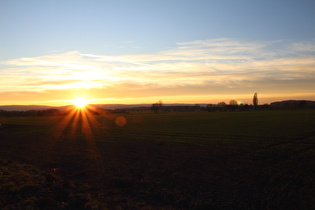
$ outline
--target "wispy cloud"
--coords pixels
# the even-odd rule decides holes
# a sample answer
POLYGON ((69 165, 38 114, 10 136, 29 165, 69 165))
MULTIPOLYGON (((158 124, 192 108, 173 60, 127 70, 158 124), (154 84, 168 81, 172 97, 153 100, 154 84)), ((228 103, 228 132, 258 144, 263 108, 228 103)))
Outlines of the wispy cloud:
MULTIPOLYGON (((165 90, 178 94, 187 92, 187 86, 192 94, 202 93, 212 94, 219 93, 224 94, 237 92, 242 95, 246 91, 263 90, 270 93, 277 92, 286 92, 289 88, 293 92, 314 93, 315 85, 315 41, 297 43, 290 43, 285 41, 265 42, 250 42, 224 38, 220 39, 202 40, 178 43, 176 48, 152 54, 134 54, 115 56, 90 54, 74 51, 61 54, 50 55, 28 58, 21 58, 0 62, 0 75, 2 79, 0 86, 0 93, 16 91, 33 91, 42 92, 54 90, 93 90, 99 93, 104 92, 104 95, 114 97, 110 92, 116 93, 116 97, 123 97, 118 94, 133 94, 137 96, 150 94, 163 95, 165 90), (292 85, 300 86, 292 89, 292 85)), ((103 97, 99 94, 96 97, 103 97)))

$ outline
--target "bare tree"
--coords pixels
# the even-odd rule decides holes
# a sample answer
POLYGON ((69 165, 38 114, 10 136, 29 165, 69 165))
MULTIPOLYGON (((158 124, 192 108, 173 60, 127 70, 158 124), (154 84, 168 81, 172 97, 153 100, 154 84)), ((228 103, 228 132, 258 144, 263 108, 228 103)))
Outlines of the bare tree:
POLYGON ((226 106, 226 103, 223 101, 218 103, 218 107, 222 107, 226 106))
POLYGON ((235 100, 230 100, 229 105, 234 106, 238 105, 237 101, 235 100))
POLYGON ((219 111, 226 111, 226 107, 227 105, 223 100, 221 103, 220 101, 217 105, 219 111))
POLYGON ((152 103, 151 110, 154 111, 155 113, 159 113, 158 112, 162 106, 163 104, 162 100, 159 100, 159 101, 153 104, 152 103))
POLYGON ((258 102, 258 98, 257 93, 256 91, 253 97, 253 103, 255 110, 257 110, 258 102))
POLYGON ((207 104, 206 106, 206 110, 209 111, 207 112, 214 111, 214 108, 212 104, 207 104))
POLYGON ((235 100, 230 100, 229 105, 228 107, 229 111, 233 111, 237 110, 238 106, 238 102, 235 100))

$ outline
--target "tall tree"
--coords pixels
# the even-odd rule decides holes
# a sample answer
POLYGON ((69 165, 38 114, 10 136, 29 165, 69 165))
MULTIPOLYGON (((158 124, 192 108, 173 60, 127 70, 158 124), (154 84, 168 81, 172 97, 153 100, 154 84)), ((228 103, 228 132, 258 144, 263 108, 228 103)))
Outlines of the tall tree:
POLYGON ((258 102, 258 98, 257 93, 256 91, 253 97, 253 103, 255 110, 257 110, 258 102))

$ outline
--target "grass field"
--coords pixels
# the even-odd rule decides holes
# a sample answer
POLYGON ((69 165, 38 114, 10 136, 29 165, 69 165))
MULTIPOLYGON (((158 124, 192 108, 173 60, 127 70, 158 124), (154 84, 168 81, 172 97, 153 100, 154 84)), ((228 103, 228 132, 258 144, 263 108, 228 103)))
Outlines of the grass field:
POLYGON ((70 117, 61 116, 41 117, 12 117, 0 118, 1 179, 2 187, 0 193, 7 198, 0 201, 0 208, 9 208, 13 201, 19 201, 20 206, 26 205, 44 208, 74 209, 78 208, 141 209, 315 209, 315 142, 315 110, 293 110, 291 111, 223 112, 201 112, 144 114, 138 113, 119 115, 112 114, 96 115, 75 114, 70 117), (28 192, 26 196, 21 186, 21 181, 19 174, 28 174, 31 185, 45 193, 39 200, 39 195, 28 192), (65 195, 57 198, 60 191, 65 195), (69 188, 62 189, 66 182, 69 188), (52 188, 51 177, 55 180, 52 188))

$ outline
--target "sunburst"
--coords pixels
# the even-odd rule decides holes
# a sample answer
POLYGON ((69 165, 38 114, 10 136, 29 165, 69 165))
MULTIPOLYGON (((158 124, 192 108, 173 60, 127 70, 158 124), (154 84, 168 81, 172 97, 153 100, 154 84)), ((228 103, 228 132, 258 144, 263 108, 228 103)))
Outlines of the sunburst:
POLYGON ((78 108, 83 108, 88 104, 88 100, 85 98, 77 98, 73 100, 72 99, 72 103, 78 108))

